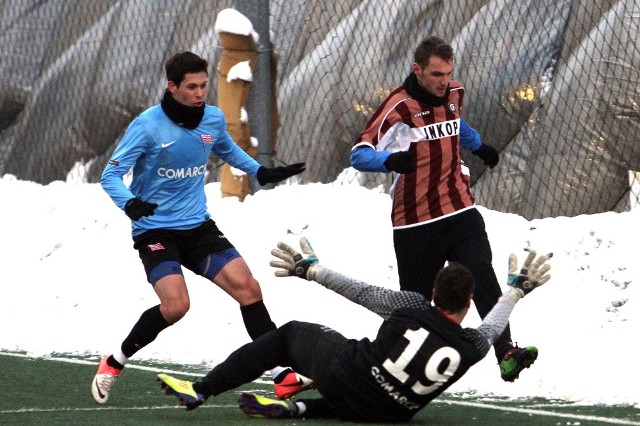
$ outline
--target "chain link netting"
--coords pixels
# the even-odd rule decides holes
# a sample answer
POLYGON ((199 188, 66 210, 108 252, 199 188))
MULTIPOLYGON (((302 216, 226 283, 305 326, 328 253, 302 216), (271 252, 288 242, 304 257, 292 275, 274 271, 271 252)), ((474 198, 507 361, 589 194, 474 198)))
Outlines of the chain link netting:
MULTIPOLYGON (((273 164, 307 161, 307 170, 297 181, 363 185, 387 191, 391 182, 389 174, 359 173, 348 166, 352 143, 382 99, 403 81, 410 70, 415 46, 424 35, 437 34, 455 47, 455 78, 464 84, 466 91, 462 115, 502 157, 497 167, 488 170, 474 155, 462 154, 469 167, 477 203, 495 210, 519 214, 528 219, 628 210, 637 206, 637 172, 640 168, 640 0, 532 0, 528 1, 432 0, 271 0, 269 21, 272 47, 277 54, 277 96, 281 125, 273 154, 273 164)), ((0 173, 42 183, 76 177, 95 183, 128 123, 140 112, 159 101, 166 85, 162 63, 175 52, 190 49, 211 62, 210 83, 214 88, 220 49, 214 25, 219 12, 243 1, 179 0, 141 0, 88 2, 81 0, 0 0, 0 173)), ((219 179, 215 159, 211 165, 208 180, 219 179)), ((215 90, 210 90, 207 102, 216 103, 215 90)))

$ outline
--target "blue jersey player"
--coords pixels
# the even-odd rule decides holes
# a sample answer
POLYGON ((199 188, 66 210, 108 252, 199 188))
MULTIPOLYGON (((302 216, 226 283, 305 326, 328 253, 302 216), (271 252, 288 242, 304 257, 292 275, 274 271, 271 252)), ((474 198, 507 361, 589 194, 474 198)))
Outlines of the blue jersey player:
MULTIPOLYGON (((131 356, 154 340, 161 331, 180 320, 190 308, 190 301, 182 267, 208 279, 225 291, 239 304, 242 317, 249 335, 253 339, 276 328, 264 304, 260 287, 243 258, 212 220, 208 211, 204 187, 206 167, 211 154, 255 177, 261 185, 278 182, 305 170, 304 162, 272 168, 262 166, 235 144, 226 129, 226 119, 221 110, 204 102, 208 87, 208 62, 192 52, 180 52, 166 61, 167 88, 160 103, 146 110, 132 121, 103 172, 101 182, 103 188, 116 204, 131 219, 134 247, 138 252, 148 279, 161 303, 146 310, 116 351, 101 360, 92 385, 92 393, 97 403, 106 404, 116 379, 131 356), (123 178, 132 168, 133 176, 129 188, 125 185, 123 178)), ((272 370, 278 395, 285 397, 302 389, 304 379, 290 369, 278 367, 272 370)))

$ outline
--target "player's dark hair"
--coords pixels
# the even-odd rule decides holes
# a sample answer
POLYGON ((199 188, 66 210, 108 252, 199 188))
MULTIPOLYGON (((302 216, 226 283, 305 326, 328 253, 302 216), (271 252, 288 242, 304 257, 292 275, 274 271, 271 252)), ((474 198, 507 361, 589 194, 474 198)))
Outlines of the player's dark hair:
POLYGON ((414 55, 414 62, 418 64, 422 68, 428 65, 431 56, 436 56, 445 61, 449 61, 453 59, 453 48, 443 40, 436 36, 426 36, 420 43, 416 49, 414 55))
POLYGON ((186 74, 204 72, 208 74, 207 67, 208 69, 208 62, 204 59, 193 53, 188 51, 184 51, 176 54, 166 61, 165 66, 166 75, 168 81, 173 81, 178 87, 183 80, 186 74))
POLYGON ((433 299, 436 306, 442 310, 455 313, 460 311, 466 307, 469 297, 473 294, 475 283, 473 276, 469 269, 461 264, 455 262, 451 262, 436 274, 434 285, 434 292, 433 299))

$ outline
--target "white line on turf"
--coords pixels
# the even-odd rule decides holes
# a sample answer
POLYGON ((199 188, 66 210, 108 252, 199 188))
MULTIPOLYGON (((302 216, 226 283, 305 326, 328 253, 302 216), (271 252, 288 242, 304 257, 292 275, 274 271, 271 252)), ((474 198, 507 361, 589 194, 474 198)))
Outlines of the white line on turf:
MULTIPOLYGON (((621 425, 631 425, 640 426, 640 422, 635 422, 630 420, 593 416, 578 415, 533 409, 511 407, 482 403, 478 403, 448 400, 446 399, 436 399, 431 404, 442 404, 477 407, 480 408, 511 412, 516 412, 528 414, 571 419, 589 421, 597 421, 605 423, 621 425)), ((8 414, 24 412, 52 412, 75 411, 108 410, 135 410, 158 409, 184 409, 183 407, 177 406, 158 406, 154 407, 105 407, 83 408, 41 409, 30 409, 8 410, 0 411, 0 414, 8 414)), ((127 368, 137 369, 146 371, 185 375, 193 375, 195 372, 190 372, 161 369, 152 367, 128 364, 127 368)), ((52 361, 86 365, 96 365, 96 361, 91 361, 72 358, 50 357, 36 357, 40 359, 52 361)), ((35 358, 26 354, 22 354, 0 351, 0 355, 28 358, 35 358)), ((238 408, 233 405, 219 405, 207 404, 200 407, 204 408, 238 408)), ((270 384, 270 381, 258 379, 254 383, 265 384, 270 384)))
MULTIPOLYGON (((62 408, 53 408, 49 409, 45 408, 24 408, 13 410, 0 410, 0 414, 38 413, 55 412, 65 412, 88 411, 124 411, 147 410, 176 409, 185 410, 185 408, 181 406, 151 406, 129 407, 117 407, 109 406, 107 407, 92 407, 82 408, 78 407, 62 408)), ((224 405, 206 404, 199 407, 199 411, 203 408, 230 408, 237 409, 237 405, 224 405)))
POLYGON ((437 399, 431 403, 435 403, 476 407, 486 409, 493 409, 503 411, 514 412, 553 417, 570 418, 570 419, 590 421, 597 421, 605 423, 624 425, 640 425, 640 422, 630 421, 632 420, 619 419, 595 416, 579 415, 553 412, 535 409, 520 408, 489 404, 458 401, 454 401, 443 399, 437 399))

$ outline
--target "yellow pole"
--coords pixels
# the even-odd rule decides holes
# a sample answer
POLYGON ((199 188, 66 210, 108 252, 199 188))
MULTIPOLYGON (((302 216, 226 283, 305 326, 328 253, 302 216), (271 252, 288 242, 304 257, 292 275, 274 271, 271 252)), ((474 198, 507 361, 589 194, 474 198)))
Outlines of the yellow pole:
MULTIPOLYGON (((245 107, 248 99, 251 81, 236 78, 228 79, 230 71, 235 67, 249 66, 252 74, 255 70, 256 64, 257 48, 256 44, 251 36, 242 35, 225 32, 220 32, 218 36, 223 49, 218 68, 218 105, 224 113, 227 120, 227 130, 235 142, 239 146, 251 156, 255 158, 257 154, 257 147, 252 146, 251 141, 250 125, 247 120, 245 107)), ((249 184, 249 177, 243 173, 233 173, 230 166, 224 162, 220 174, 222 197, 237 196, 241 202, 250 193, 249 184)))

